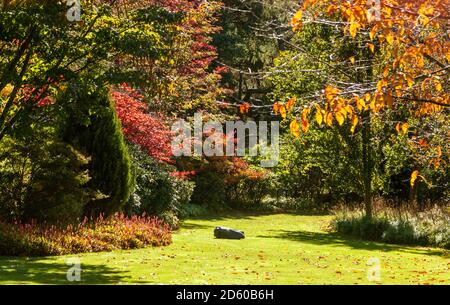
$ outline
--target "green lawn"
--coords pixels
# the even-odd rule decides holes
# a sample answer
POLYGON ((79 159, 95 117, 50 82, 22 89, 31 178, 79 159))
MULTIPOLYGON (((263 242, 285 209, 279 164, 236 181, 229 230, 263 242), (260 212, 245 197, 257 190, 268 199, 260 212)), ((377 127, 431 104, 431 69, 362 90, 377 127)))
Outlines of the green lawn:
MULTIPOLYGON (((82 266, 81 283, 94 284, 134 284, 138 283, 155 284, 163 283, 168 284, 370 284, 367 277, 369 266, 367 262, 371 258, 378 258, 381 263, 381 284, 450 284, 450 257, 448 253, 435 249, 400 246, 366 242, 342 237, 324 232, 322 228, 330 220, 330 216, 312 216, 279 214, 260 216, 236 215, 232 216, 185 220, 182 230, 174 234, 172 245, 167 247, 103 253, 78 255, 82 266), (233 227, 245 231, 247 238, 243 240, 218 240, 213 237, 213 228, 219 225, 233 227)), ((34 258, 0 258, 0 284, 66 284, 67 259, 74 256, 34 258)))

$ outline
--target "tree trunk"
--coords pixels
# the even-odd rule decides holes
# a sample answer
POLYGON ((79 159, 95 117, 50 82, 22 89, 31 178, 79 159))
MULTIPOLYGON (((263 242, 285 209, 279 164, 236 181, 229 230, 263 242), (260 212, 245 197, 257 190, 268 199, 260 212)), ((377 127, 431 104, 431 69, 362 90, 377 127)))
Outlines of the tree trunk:
POLYGON ((371 121, 370 110, 366 110, 363 114, 362 131, 362 147, 363 169, 364 193, 364 197, 365 213, 367 218, 372 218, 373 211, 372 192, 371 184, 372 178, 373 166, 372 162, 371 145, 371 121))

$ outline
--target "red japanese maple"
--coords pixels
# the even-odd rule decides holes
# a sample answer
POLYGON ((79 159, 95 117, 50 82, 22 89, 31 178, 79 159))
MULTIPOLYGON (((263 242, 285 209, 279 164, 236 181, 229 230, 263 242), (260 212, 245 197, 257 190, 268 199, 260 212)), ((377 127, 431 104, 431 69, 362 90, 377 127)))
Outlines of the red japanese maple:
POLYGON ((112 92, 118 116, 122 124, 124 134, 127 140, 139 146, 151 156, 156 159, 164 162, 171 163, 171 133, 165 122, 163 115, 149 113, 147 105, 141 101, 142 96, 124 83, 122 86, 118 87, 112 92))

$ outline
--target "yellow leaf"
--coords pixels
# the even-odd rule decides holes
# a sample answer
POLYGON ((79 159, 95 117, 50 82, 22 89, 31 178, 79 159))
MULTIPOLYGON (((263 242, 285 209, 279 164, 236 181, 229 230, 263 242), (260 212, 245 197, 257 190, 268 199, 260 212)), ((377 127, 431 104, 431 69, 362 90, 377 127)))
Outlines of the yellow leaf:
POLYGON ((357 115, 353 115, 352 118, 352 122, 351 133, 354 134, 356 127, 359 121, 358 117, 357 115))
POLYGON ((333 5, 329 5, 327 9, 327 13, 328 15, 332 15, 333 13, 336 9, 337 8, 333 5))
POLYGON ((354 111, 354 108, 350 105, 346 105, 345 108, 346 112, 350 115, 352 115, 354 111))
POLYGON ((415 170, 411 175, 411 177, 410 181, 411 187, 414 187, 416 181, 419 175, 419 171, 415 170))
POLYGON ((377 90, 380 92, 382 92, 384 87, 386 87, 388 84, 388 80, 384 78, 382 79, 379 81, 378 80, 377 86, 377 90))
POLYGON ((374 53, 375 49, 375 45, 370 43, 369 42, 368 46, 372 53, 374 53))
POLYGON ((333 121, 333 116, 331 112, 328 112, 325 117, 326 121, 326 124, 330 127, 332 127, 333 121))
POLYGON ((434 80, 435 87, 438 92, 441 92, 442 90, 442 86, 440 82, 438 81, 440 80, 434 80))
POLYGON ((325 89, 325 96, 328 101, 331 101, 335 99, 336 97, 340 92, 341 91, 337 88, 330 85, 327 85, 325 89))
POLYGON ((359 24, 355 22, 352 22, 349 28, 349 32, 352 37, 355 38, 358 30, 359 28, 359 24))
POLYGON ((287 115, 286 109, 284 105, 282 105, 279 107, 279 111, 283 119, 285 119, 287 115))
POLYGON ((356 99, 356 105, 358 110, 361 111, 366 107, 365 101, 364 99, 357 96, 356 99))
POLYGON ((393 36, 392 32, 389 32, 386 36, 386 40, 388 43, 388 44, 392 45, 394 41, 394 34, 393 36))
POLYGON ((431 6, 426 6, 428 7, 424 7, 422 12, 427 15, 431 15, 429 16, 433 15, 434 11, 434 8, 431 6))
POLYGON ((353 56, 349 58, 350 62, 353 64, 355 64, 355 57, 353 56))
POLYGON ((291 112, 296 102, 296 99, 294 98, 290 98, 292 99, 289 99, 286 105, 286 108, 288 112, 291 112))
POLYGON ((423 4, 422 4, 418 12, 420 17, 420 20, 423 25, 427 25, 428 24, 430 19, 427 17, 433 15, 434 11, 434 8, 431 6, 427 6, 429 5, 425 3, 423 4))
POLYGON ((0 92, 0 97, 8 97, 13 90, 14 88, 11 84, 7 84, 0 92))
POLYGON ((397 123, 395 128, 398 134, 399 133, 401 132, 401 123, 397 123))
POLYGON ((408 82, 408 87, 412 88, 411 87, 413 86, 414 82, 413 78, 409 76, 406 76, 407 84, 408 82))
POLYGON ((375 112, 377 112, 376 101, 374 98, 371 102, 369 107, 375 112))
POLYGON ((298 138, 300 137, 300 131, 299 122, 298 124, 297 120, 293 120, 290 124, 290 130, 293 135, 298 138))
POLYGON ((309 128, 309 122, 307 117, 309 114, 310 110, 309 108, 305 108, 302 112, 302 129, 304 133, 308 132, 309 128))
POLYGON ((304 110, 303 108, 302 114, 302 118, 305 119, 306 119, 310 112, 310 109, 309 108, 305 108, 304 110))
POLYGON ((340 126, 342 126, 345 120, 345 116, 340 112, 337 112, 335 115, 337 121, 340 126))
POLYGON ((378 29, 375 25, 371 30, 369 34, 370 40, 372 41, 374 39, 375 35, 377 32, 378 29))
POLYGON ((276 115, 278 114, 281 106, 281 104, 277 102, 273 105, 273 110, 276 115))
POLYGON ((383 77, 386 78, 387 78, 387 77, 389 74, 389 66, 386 66, 383 71, 383 77))
POLYGON ((387 5, 384 9, 386 16, 387 17, 391 17, 392 11, 393 10, 389 7, 387 5))
POLYGON ((291 24, 293 31, 300 31, 302 27, 302 12, 300 9, 294 16, 291 21, 291 24))
POLYGON ((405 124, 402 124, 401 129, 404 135, 405 134, 408 132, 409 126, 407 123, 403 123, 405 124))
POLYGON ((302 18, 302 10, 298 10, 300 11, 297 11, 293 18, 299 20, 303 19, 302 18))
POLYGON ((306 118, 306 120, 302 119, 302 130, 304 133, 308 132, 309 128, 309 122, 306 118))
POLYGON ((323 122, 323 118, 322 111, 320 107, 321 106, 316 106, 316 111, 315 116, 316 122, 317 122, 319 126, 321 126, 323 122))

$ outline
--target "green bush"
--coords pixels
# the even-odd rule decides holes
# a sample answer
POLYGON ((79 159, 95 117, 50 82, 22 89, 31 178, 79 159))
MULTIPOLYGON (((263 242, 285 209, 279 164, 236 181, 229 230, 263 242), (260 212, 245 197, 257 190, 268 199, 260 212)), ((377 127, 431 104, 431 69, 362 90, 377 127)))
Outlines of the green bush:
POLYGON ((88 172, 83 168, 88 162, 88 158, 71 146, 56 139, 43 131, 39 132, 35 131, 34 136, 26 139, 15 139, 7 138, 3 140, 0 149, 0 154, 2 158, 0 162, 0 218, 9 221, 28 221, 32 219, 42 222, 52 223, 56 221, 70 223, 76 222, 82 217, 85 206, 89 198, 90 192, 85 186, 89 179, 88 172))
POLYGON ((174 230, 179 229, 179 222, 180 220, 176 212, 172 211, 168 210, 170 211, 165 211, 161 212, 158 214, 158 218, 159 218, 172 229, 174 230))
POLYGON ((250 209, 259 208, 263 199, 270 194, 271 186, 268 171, 263 169, 251 166, 246 160, 238 157, 231 157, 213 156, 215 157, 192 158, 179 161, 179 165, 183 170, 196 172, 193 178, 195 182, 195 188, 192 197, 192 202, 201 206, 208 210, 223 211, 231 208, 240 209, 250 209))
POLYGON ((272 195, 271 177, 268 172, 261 170, 249 170, 251 169, 245 171, 237 182, 228 186, 228 196, 230 199, 232 207, 239 209, 262 209, 262 203, 265 198, 272 195))
POLYGON ((209 212, 209 210, 202 206, 195 204, 190 204, 190 203, 182 206, 180 212, 180 218, 185 218, 201 216, 207 215, 209 212))
POLYGON ((84 187, 90 178, 87 170, 82 170, 84 166, 88 163, 88 159, 72 147, 62 142, 47 143, 35 164, 32 165, 32 180, 30 184, 25 198, 24 205, 23 220, 28 221, 34 219, 44 222, 54 223, 59 222, 64 222, 73 223, 78 221, 82 218, 85 207, 90 197, 88 190, 84 187))
POLYGON ((151 215, 156 215, 164 220, 174 228, 178 227, 178 219, 181 207, 189 203, 193 192, 194 183, 190 181, 174 177, 172 173, 175 169, 171 166, 156 161, 135 145, 130 144, 129 148, 132 158, 134 176, 135 174, 136 184, 134 192, 128 201, 126 209, 129 214, 140 214, 145 213, 151 215))
POLYGON ((134 186, 132 177, 130 157, 122 131, 121 125, 107 91, 108 87, 103 90, 76 92, 76 104, 69 117, 65 132, 65 138, 76 147, 88 154, 91 159, 88 168, 92 178, 88 185, 94 190, 98 191, 103 196, 98 196, 88 203, 85 210, 85 216, 97 216, 103 213, 109 215, 121 210, 129 198, 134 186))

